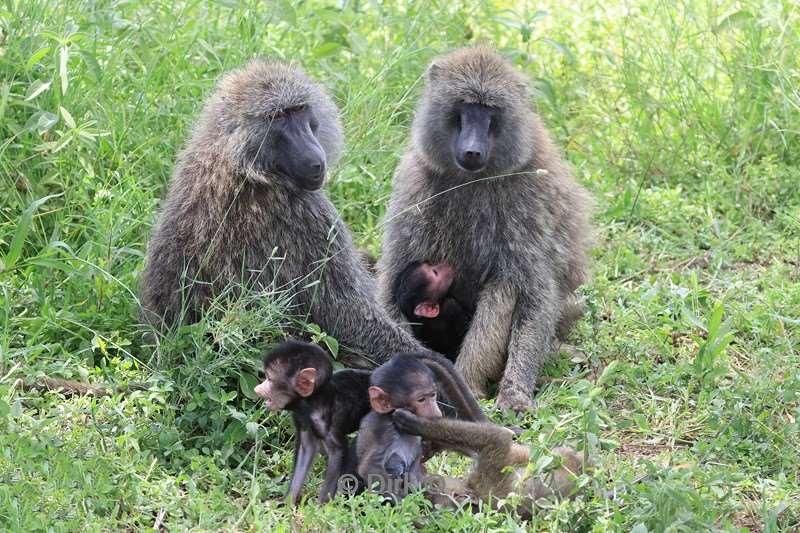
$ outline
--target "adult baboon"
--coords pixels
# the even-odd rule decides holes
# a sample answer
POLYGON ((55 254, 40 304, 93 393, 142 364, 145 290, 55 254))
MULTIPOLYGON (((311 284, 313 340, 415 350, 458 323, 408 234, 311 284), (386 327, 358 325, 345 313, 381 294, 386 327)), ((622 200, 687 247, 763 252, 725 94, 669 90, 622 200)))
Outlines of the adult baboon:
POLYGON ((338 110, 322 88, 296 67, 272 61, 256 60, 224 77, 204 107, 188 143, 179 156, 167 196, 152 233, 139 289, 145 319, 156 326, 195 321, 206 303, 229 286, 290 288, 298 310, 338 339, 347 352, 363 355, 377 362, 387 361, 393 352, 421 349, 411 335, 395 324, 377 300, 375 284, 355 250, 350 232, 321 189, 328 167, 337 160, 343 142, 338 110))
POLYGON ((485 397, 488 380, 500 380, 497 405, 518 410, 532 407, 532 392, 545 357, 554 350, 558 331, 563 332, 580 314, 573 293, 586 278, 589 258, 591 198, 575 180, 531 106, 526 78, 498 54, 486 48, 465 48, 434 60, 427 72, 427 83, 413 122, 410 144, 395 173, 391 200, 387 212, 383 254, 378 265, 382 299, 397 317, 400 313, 392 299, 392 288, 403 269, 412 261, 450 264, 457 274, 449 292, 460 301, 477 307, 455 365, 475 393, 485 397))

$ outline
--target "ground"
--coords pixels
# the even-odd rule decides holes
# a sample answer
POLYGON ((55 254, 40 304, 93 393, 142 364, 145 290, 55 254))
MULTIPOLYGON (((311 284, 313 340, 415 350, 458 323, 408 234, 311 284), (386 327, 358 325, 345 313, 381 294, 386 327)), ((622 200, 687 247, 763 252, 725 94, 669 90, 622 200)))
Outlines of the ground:
MULTIPOLYGON (((0 6, 0 528, 7 530, 131 530, 157 527, 172 530, 441 530, 796 531, 800 526, 800 169, 800 6, 789 0, 770 2, 707 0, 596 2, 271 2, 11 0, 0 6), (136 283, 150 226, 176 156, 202 103, 221 73, 259 54, 298 62, 327 85, 343 114, 348 148, 325 188, 352 228, 359 244, 378 253, 391 174, 404 147, 424 65, 437 54, 471 43, 492 43, 533 79, 532 101, 597 203, 597 237, 591 281, 581 290, 589 310, 569 341, 575 348, 553 359, 538 392, 536 413, 519 418, 492 410, 493 420, 525 429, 519 438, 538 450, 531 469, 544 468, 548 448, 564 443, 588 450, 596 465, 577 500, 545 504, 530 523, 487 509, 477 515, 429 509, 419 496, 389 508, 370 495, 289 509, 279 504, 291 463, 291 425, 284 414, 267 415, 252 395, 259 352, 281 335, 287 303, 280 295, 259 295, 255 307, 240 302, 153 345, 137 318, 136 283), (71 397, 27 388, 45 375, 118 386, 144 381, 148 387, 104 397, 71 397)), ((467 463, 445 455, 430 465, 434 472, 462 472, 467 463)), ((319 462, 307 493, 319 487, 319 462)))

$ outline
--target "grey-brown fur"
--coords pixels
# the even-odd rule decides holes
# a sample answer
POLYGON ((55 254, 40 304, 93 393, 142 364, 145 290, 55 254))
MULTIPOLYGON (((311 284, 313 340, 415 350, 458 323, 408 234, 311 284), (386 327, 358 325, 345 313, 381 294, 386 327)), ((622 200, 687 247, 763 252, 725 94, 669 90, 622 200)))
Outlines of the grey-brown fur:
POLYGON ((455 365, 475 393, 485 397, 488 381, 501 380, 497 405, 520 410, 531 406, 533 389, 545 357, 556 348, 557 328, 562 334, 580 314, 573 293, 586 280, 589 260, 591 197, 577 182, 531 105, 527 79, 508 62, 488 48, 466 48, 434 60, 427 73, 427 82, 414 119, 410 144, 395 173, 391 200, 387 212, 383 254, 378 266, 382 299, 397 317, 398 311, 391 301, 391 286, 404 267, 413 261, 445 262, 458 272, 450 292, 463 301, 477 302, 476 313, 455 365), (452 146, 454 125, 449 111, 458 102, 477 103, 501 109, 500 123, 492 139, 490 156, 483 171, 469 172, 456 165, 452 146))
POLYGON ((397 351, 419 350, 419 344, 405 331, 396 325, 376 300, 375 284, 355 250, 350 232, 322 190, 306 191, 278 173, 270 171, 263 162, 282 155, 269 152, 271 118, 274 113, 300 105, 308 106, 319 124, 314 135, 324 151, 328 169, 337 160, 343 144, 338 110, 322 88, 296 67, 276 62, 256 60, 222 78, 215 93, 208 99, 184 150, 179 155, 168 192, 153 229, 139 286, 144 319, 157 326, 194 321, 206 303, 230 285, 258 288, 266 286, 291 287, 299 312, 337 338, 347 351, 381 362, 397 351))
POLYGON ((531 518, 536 500, 554 495, 564 498, 574 496, 576 488, 575 478, 584 473, 586 466, 583 455, 567 447, 554 448, 552 452, 560 457, 561 464, 543 477, 529 477, 527 465, 530 458, 530 448, 512 441, 513 434, 510 430, 487 421, 479 422, 449 419, 427 419, 419 417, 408 411, 400 409, 393 414, 393 420, 400 433, 406 436, 420 436, 425 440, 444 449, 473 454, 475 459, 471 473, 464 479, 434 476, 434 479, 423 480, 430 489, 425 494, 436 503, 447 505, 448 500, 454 500, 459 503, 470 502, 477 510, 479 502, 490 502, 495 507, 508 507, 508 503, 502 501, 513 491, 519 498, 519 504, 516 509, 524 519, 531 518))

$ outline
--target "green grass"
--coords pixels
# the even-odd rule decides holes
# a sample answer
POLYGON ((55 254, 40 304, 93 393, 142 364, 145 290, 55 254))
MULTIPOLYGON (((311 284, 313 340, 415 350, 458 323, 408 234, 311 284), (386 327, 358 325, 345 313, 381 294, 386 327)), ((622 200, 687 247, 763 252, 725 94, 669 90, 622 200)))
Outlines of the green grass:
MULTIPOLYGON (((174 530, 405 530, 423 522, 426 530, 679 531, 717 530, 796 531, 800 525, 800 23, 798 3, 707 0, 599 2, 349 2, 220 2, 7 0, 0 7, 0 528, 10 530, 128 530, 152 527, 157 521, 174 530), (544 507, 528 525, 511 515, 487 510, 477 515, 429 510, 419 496, 391 509, 368 495, 290 510, 278 504, 291 464, 291 426, 286 416, 266 415, 250 394, 260 350, 279 335, 287 320, 285 295, 269 295, 257 306, 236 305, 151 347, 136 320, 136 282, 152 217, 193 118, 220 74, 259 54, 295 60, 328 85, 343 113, 349 147, 326 188, 362 245, 377 253, 392 170, 403 148, 424 65, 437 53, 474 42, 493 42, 536 81, 536 104, 582 181, 598 199, 598 237, 592 281, 583 289, 589 310, 573 337, 580 352, 553 361, 534 416, 514 421, 497 412, 493 419, 525 427, 522 439, 538 448, 566 443, 589 449, 598 465, 581 498, 544 507), (43 374, 113 384, 147 381, 150 389, 108 398, 66 398, 19 388, 43 374), (618 483, 628 487, 622 499, 606 500, 603 492, 618 483)), ((448 455, 432 462, 433 471, 462 472, 467 462, 448 455)), ((320 482, 319 464, 308 493, 320 482)))

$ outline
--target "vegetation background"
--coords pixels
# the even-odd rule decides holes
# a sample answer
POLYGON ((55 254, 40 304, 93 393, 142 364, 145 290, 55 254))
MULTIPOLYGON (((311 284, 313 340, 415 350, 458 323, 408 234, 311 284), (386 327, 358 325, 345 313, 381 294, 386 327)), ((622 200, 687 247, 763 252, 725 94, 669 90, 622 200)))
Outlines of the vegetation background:
MULTIPOLYGON (((0 528, 12 531, 100 531, 163 528, 170 530, 423 530, 679 531, 797 531, 800 527, 800 169, 800 6, 796 1, 650 0, 368 2, 189 0, 5 0, 0 9, 0 528), (344 158, 326 188, 362 245, 377 253, 392 171, 402 151, 425 64, 437 54, 471 43, 493 43, 535 82, 535 103, 583 182, 597 196, 599 236, 593 278, 584 291, 589 310, 572 339, 580 352, 555 359, 540 390, 537 412, 513 423, 526 429, 521 439, 541 450, 530 468, 541 472, 550 460, 545 448, 566 442, 597 456, 597 467, 578 500, 546 504, 530 524, 488 508, 477 514, 431 510, 420 496, 389 508, 368 495, 287 509, 278 503, 291 465, 291 425, 285 415, 267 415, 252 395, 260 351, 280 336, 286 317, 286 295, 259 295, 256 307, 234 302, 216 316, 148 345, 137 322, 136 283, 150 226, 176 156, 205 97, 222 73, 260 54, 297 62, 328 85, 343 113, 348 145, 344 158), (117 385, 146 381, 149 388, 107 398, 70 398, 20 387, 46 375, 117 385), (628 492, 610 501, 603 492, 621 484, 628 492)), ((466 461, 448 455, 431 463, 433 472, 462 473, 466 461)), ((307 494, 319 485, 319 464, 307 494)), ((494 411, 497 422, 513 422, 494 411)), ((319 331, 319 341, 336 344, 319 331)))

